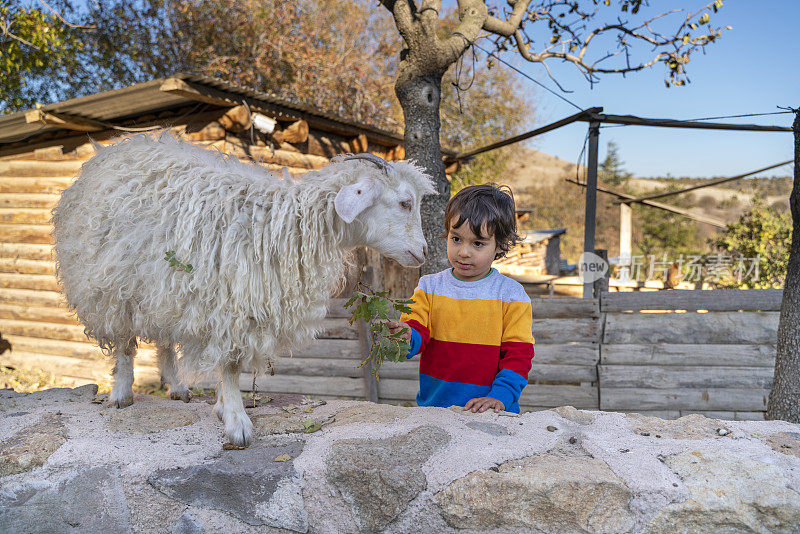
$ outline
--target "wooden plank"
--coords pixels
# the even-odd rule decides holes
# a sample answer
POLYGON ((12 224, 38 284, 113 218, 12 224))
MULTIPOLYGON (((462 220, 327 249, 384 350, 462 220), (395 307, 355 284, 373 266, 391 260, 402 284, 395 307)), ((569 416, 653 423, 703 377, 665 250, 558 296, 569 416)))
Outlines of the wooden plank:
POLYGON ((84 160, 74 160, 44 161, 32 159, 23 159, 19 160, 6 160, 0 161, 0 177, 14 176, 17 177, 32 177, 73 176, 77 174, 83 164, 84 160))
MULTIPOLYGON (((598 405, 597 388, 585 386, 561 386, 530 384, 523 389, 520 404, 552 407, 571 405, 577 408, 590 409, 597 409, 598 405)), ((414 400, 419 389, 418 380, 409 380, 382 378, 379 382, 379 395, 380 399, 403 400, 414 400)))
POLYGON ((545 364, 538 363, 534 361, 530 372, 528 378, 530 382, 543 383, 555 383, 568 384, 584 382, 597 382, 597 367, 593 365, 589 366, 579 365, 545 364))
POLYGON ((68 341, 89 341, 84 332, 84 327, 79 325, 72 325, 52 323, 43 323, 31 321, 0 319, 0 332, 21 336, 68 341))
POLYGON ((52 226, 48 225, 33 225, 11 224, 0 224, 0 234, 6 242, 17 243, 52 244, 53 240, 50 234, 52 230, 52 226))
POLYGON ((6 209, 10 208, 43 209, 49 210, 56 206, 60 198, 59 194, 43 194, 21 193, 8 193, 4 194, 0 194, 0 208, 6 209))
POLYGON ((646 387, 660 389, 690 388, 692 387, 704 389, 711 388, 771 389, 772 385, 774 369, 767 367, 699 366, 616 365, 598 365, 600 388, 642 388, 646 387))
POLYGON ((6 208, 0 207, 0 224, 49 224, 51 216, 50 210, 46 209, 24 208, 6 208))
POLYGON ((585 318, 594 317, 599 317, 599 300, 595 298, 590 299, 570 298, 548 298, 532 297, 531 299, 533 314, 536 319, 553 318, 581 317, 585 318))
MULTIPOLYGON (((363 398, 364 394, 363 378, 286 375, 277 375, 271 376, 259 376, 256 381, 256 390, 268 393, 295 393, 307 395, 326 395, 358 397, 363 398)), ((252 391, 253 377, 251 373, 241 373, 239 385, 242 391, 252 391)))
POLYGON ((97 344, 89 341, 81 342, 47 339, 16 335, 3 331, 4 338, 8 339, 12 346, 13 351, 19 351, 42 354, 59 355, 75 359, 98 360, 102 360, 106 358, 97 344))
POLYGON ((356 360, 360 361, 360 352, 358 340, 328 339, 317 339, 310 344, 293 352, 293 357, 322 358, 341 359, 356 360))
POLYGON ((579 342, 600 342, 600 337, 599 319, 591 318, 570 318, 548 319, 538 319, 534 312, 533 329, 533 335, 537 343, 556 343, 579 342))
POLYGON ((55 276, 49 275, 20 274, 12 273, 0 273, 0 288, 28 289, 46 291, 60 291, 60 287, 55 276))
POLYGON ((717 388, 686 388, 664 389, 642 388, 600 388, 600 408, 606 410, 664 410, 668 409, 693 410, 756 411, 766 410, 769 389, 717 388))
POLYGON ((352 359, 312 358, 301 358, 297 357, 287 358, 277 358, 274 367, 275 375, 321 376, 358 378, 362 377, 362 370, 356 368, 360 361, 356 359, 352 359))
POLYGON ((50 245, 32 244, 4 243, 0 243, 0 257, 5 258, 15 258, 31 260, 44 260, 53 261, 52 247, 50 245))
POLYGON ((42 274, 55 275, 55 263, 51 260, 46 261, 36 260, 16 259, 0 257, 0 272, 7 273, 30 274, 42 274))
POLYGON ((736 411, 734 414, 734 420, 743 421, 759 421, 766 420, 765 411, 736 411))
POLYGON ((631 343, 719 343, 742 344, 775 344, 777 340, 777 330, 780 312, 721 312, 691 313, 644 313, 638 314, 616 313, 607 313, 603 341, 610 344, 631 343))
MULTIPOLYGON (((16 351, 0 355, 0 364, 22 369, 35 370, 42 370, 52 373, 57 377, 64 376, 78 377, 93 380, 97 380, 105 382, 112 381, 112 372, 113 363, 110 359, 106 361, 97 361, 83 360, 62 356, 16 351)), ((135 384, 160 382, 160 375, 155 360, 150 361, 138 358, 134 359, 134 374, 135 384)))
POLYGON ((0 303, 0 319, 7 319, 29 321, 35 321, 64 324, 75 325, 79 324, 77 319, 70 310, 62 307, 29 306, 21 305, 0 303))
POLYGON ((358 340, 358 332, 356 327, 350 324, 346 319, 334 318, 327 318, 323 320, 323 329, 317 337, 319 339, 341 339, 358 340))
POLYGON ((681 310, 694 311, 698 310, 719 311, 780 311, 782 299, 782 289, 750 289, 746 290, 732 289, 717 289, 713 290, 693 290, 638 292, 603 292, 601 303, 601 312, 617 312, 631 310, 681 310))
POLYGON ((30 124, 33 123, 40 123, 46 125, 55 126, 59 128, 84 132, 91 132, 100 131, 108 128, 109 126, 103 123, 94 120, 62 113, 51 112, 40 109, 34 109, 25 113, 26 122, 30 124))
MULTIPOLYGON (((8 335, 3 331, 3 336, 11 342, 13 349, 31 353, 59 355, 73 358, 91 360, 102 360, 107 359, 97 344, 87 339, 85 342, 78 342, 21 336, 15 335, 8 335)), ((155 347, 150 344, 140 343, 137 349, 137 358, 145 358, 156 362, 156 354, 155 347)))
POLYGON ((533 365, 544 364, 583 365, 596 365, 600 360, 600 345, 596 343, 581 343, 547 344, 537 342, 534 346, 534 354, 533 365))
POLYGON ((332 318, 345 318, 349 319, 352 314, 352 308, 349 310, 344 308, 343 305, 347 302, 348 298, 333 298, 327 303, 328 307, 327 317, 332 318))
POLYGON ((601 364, 631 365, 694 366, 717 366, 774 367, 776 355, 776 346, 771 344, 680 344, 659 343, 655 344, 604 344, 600 346, 601 364))
POLYGON ((589 386, 548 385, 530 384, 523 389, 520 399, 520 403, 524 404, 553 407, 568 405, 581 409, 599 409, 598 394, 597 387, 589 386))
POLYGON ((12 177, 4 177, 0 179, 0 194, 12 193, 31 194, 59 194, 73 183, 74 179, 69 177, 28 178, 12 177))
POLYGON ((54 291, 41 291, 25 289, 16 289, 0 288, 0 303, 31 306, 67 307, 66 300, 62 293, 54 291))

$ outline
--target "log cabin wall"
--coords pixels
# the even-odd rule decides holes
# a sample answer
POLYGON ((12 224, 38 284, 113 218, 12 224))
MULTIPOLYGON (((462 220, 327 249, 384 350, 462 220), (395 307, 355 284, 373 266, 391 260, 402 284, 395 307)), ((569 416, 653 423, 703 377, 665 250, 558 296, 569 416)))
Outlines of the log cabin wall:
MULTIPOLYGON (((95 153, 86 134, 64 131, 0 148, 0 333, 12 343, 13 350, 0 355, 0 365, 49 371, 66 383, 109 382, 112 365, 94 342, 87 339, 81 326, 68 308, 55 276, 50 217, 61 191, 72 184, 83 163, 95 153)), ((229 109, 221 108, 193 114, 190 121, 168 128, 174 133, 195 144, 235 156, 244 161, 255 161, 274 172, 285 168, 294 176, 325 165, 333 155, 344 152, 370 152, 388 159, 402 158, 402 148, 375 143, 363 134, 350 137, 301 125, 306 133, 277 143, 258 132, 243 131, 233 132, 222 126, 229 109)), ((282 390, 313 395, 363 397, 364 381, 362 370, 353 370, 360 360, 358 333, 345 319, 340 298, 332 303, 324 331, 312 346, 277 365, 282 390)), ((135 382, 139 385, 159 382, 154 346, 141 343, 135 362, 135 382)), ((184 114, 180 110, 138 118, 139 126, 184 114)), ((121 134, 117 131, 101 131, 90 134, 95 141, 105 145, 121 134)), ((290 120, 279 123, 278 132, 284 132, 303 121, 290 120)), ((244 374, 242 383, 249 382, 252 386, 252 375, 244 374)), ((272 391, 279 381, 271 381, 272 391)))

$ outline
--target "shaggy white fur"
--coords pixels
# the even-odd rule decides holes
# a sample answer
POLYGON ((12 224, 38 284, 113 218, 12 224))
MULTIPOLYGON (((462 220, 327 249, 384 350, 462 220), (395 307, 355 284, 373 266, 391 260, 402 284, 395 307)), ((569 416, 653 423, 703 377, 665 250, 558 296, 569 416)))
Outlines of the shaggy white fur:
POLYGON ((263 169, 164 135, 134 135, 105 147, 97 146, 97 154, 83 166, 77 181, 63 193, 53 213, 57 274, 67 298, 89 335, 116 358, 111 401, 120 408, 132 404, 133 359, 137 338, 157 343, 160 368, 174 398, 188 399, 186 388, 175 376, 173 346, 180 346, 180 370, 196 377, 220 369, 223 386, 217 411, 222 413, 228 439, 240 446, 250 441, 250 425, 238 394, 238 374, 243 365, 259 371, 269 367, 277 356, 309 342, 319 330, 329 296, 342 282, 345 254, 354 246, 367 245, 406 265, 420 265, 426 253, 419 212, 422 195, 435 193, 429 178, 409 161, 387 164, 384 170, 366 161, 337 157, 325 168, 305 174, 298 181, 269 174, 263 169), (171 266, 165 258, 166 251, 175 251, 175 258, 195 269, 191 274, 171 266))

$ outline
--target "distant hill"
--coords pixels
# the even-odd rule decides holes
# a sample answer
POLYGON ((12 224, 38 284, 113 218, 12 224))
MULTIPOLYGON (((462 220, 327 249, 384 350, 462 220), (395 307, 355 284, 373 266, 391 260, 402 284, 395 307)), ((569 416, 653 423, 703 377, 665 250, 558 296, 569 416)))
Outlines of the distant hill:
MULTIPOLYGON (((532 149, 516 147, 505 170, 496 180, 509 186, 514 191, 517 207, 534 209, 531 219, 523 224, 523 229, 567 228, 567 235, 562 237, 562 257, 571 262, 577 261, 583 246, 584 187, 566 182, 567 178, 574 180, 578 171, 582 181, 585 173, 584 167, 532 149)), ((789 176, 740 180, 658 200, 663 203, 681 207, 728 222, 734 222, 751 204, 754 195, 758 193, 765 197, 766 202, 780 211, 787 211, 792 182, 789 176)), ((599 192, 596 235, 596 248, 607 248, 611 257, 619 254, 619 207, 611 202, 611 196, 599 192)), ((670 189, 677 189, 706 182, 715 178, 644 178, 632 177, 626 184, 628 193, 635 195, 670 189)), ((708 250, 705 241, 719 232, 713 226, 697 223, 690 223, 697 226, 698 234, 694 239, 704 250, 708 250)), ((642 236, 637 234, 637 217, 634 215, 634 249, 642 236)), ((622 192, 622 186, 609 186, 601 181, 601 186, 622 192)), ((680 217, 681 225, 685 219, 680 217)))

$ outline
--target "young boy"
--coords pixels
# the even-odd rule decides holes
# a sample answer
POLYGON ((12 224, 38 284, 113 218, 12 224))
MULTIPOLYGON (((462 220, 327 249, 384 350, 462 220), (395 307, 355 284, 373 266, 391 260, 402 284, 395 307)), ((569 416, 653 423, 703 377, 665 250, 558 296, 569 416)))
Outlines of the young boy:
POLYGON ((513 197, 490 184, 466 187, 449 200, 445 210, 445 223, 448 259, 453 268, 422 277, 413 295, 412 312, 401 317, 402 322, 391 322, 387 325, 395 332, 406 326, 410 327, 406 337, 411 346, 408 359, 420 352, 420 389, 417 396, 417 405, 448 407, 455 404, 473 412, 491 409, 520 413, 518 399, 527 382, 533 356, 532 317, 531 302, 521 284, 502 275, 490 266, 493 261, 503 256, 518 239, 513 197))

